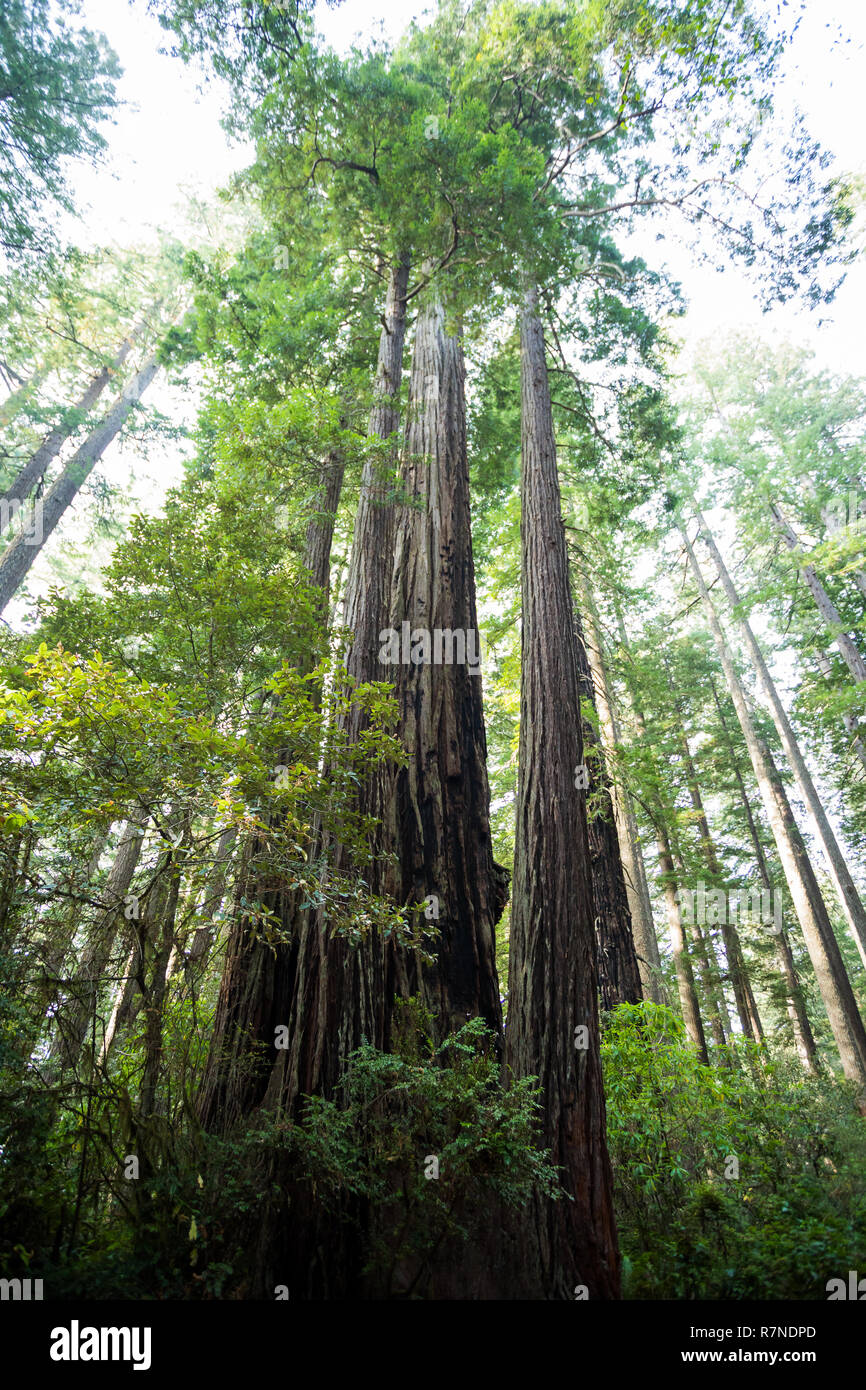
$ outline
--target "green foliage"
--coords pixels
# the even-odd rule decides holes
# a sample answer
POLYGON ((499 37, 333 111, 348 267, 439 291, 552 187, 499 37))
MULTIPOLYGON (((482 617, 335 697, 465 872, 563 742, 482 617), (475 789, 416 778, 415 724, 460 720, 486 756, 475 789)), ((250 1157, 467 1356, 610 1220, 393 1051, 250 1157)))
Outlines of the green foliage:
MULTIPOLYGON (((447 1246, 457 1259, 468 1241, 480 1237, 501 1210, 523 1206, 533 1193, 558 1196, 557 1175, 535 1142, 536 1089, 530 1079, 502 1089, 492 1033, 476 1018, 435 1047, 429 1040, 430 1024, 414 1001, 407 1001, 395 1051, 387 1055, 364 1043, 350 1058, 337 1099, 310 1098, 302 1121, 289 1125, 277 1115, 260 1115, 253 1126, 225 1139, 188 1131, 161 1139, 162 1159, 144 1183, 125 1182, 117 1153, 124 1137, 110 1121, 125 1105, 122 1076, 103 1094, 104 1117, 93 1123, 94 1179, 114 1197, 100 1222, 88 1222, 88 1238, 74 1257, 55 1269, 48 1245, 64 1199, 63 1184, 74 1176, 77 1146, 74 1129, 54 1137, 49 1161, 38 1160, 41 1212, 26 1203, 14 1209, 19 1233, 56 1292, 97 1298, 104 1287, 125 1297, 242 1297, 252 1272, 245 1234, 281 1190, 312 1193, 317 1204, 358 1225, 364 1249, 365 1277, 373 1296, 423 1297, 436 1252, 447 1246), (281 1163, 279 1188, 268 1175, 274 1159, 281 1163), (438 1177, 429 1177, 431 1156, 438 1160, 438 1177)), ((27 1171, 47 1133, 36 1108, 24 1125, 19 1114, 13 1148, 5 1148, 7 1213, 15 1200, 8 1172, 27 1171)), ((0 1247, 7 1268, 20 1269, 21 1251, 0 1247)), ((32 1166, 23 1187, 34 1190, 32 1166)))
POLYGON ((302 1163, 322 1202, 340 1205, 347 1195, 370 1205, 374 1213, 367 1268, 382 1296, 393 1296, 398 1278, 405 1297, 422 1289, 433 1255, 445 1240, 480 1238, 498 1206, 519 1208, 534 1192, 558 1195, 555 1171, 534 1144, 537 1087, 531 1078, 503 1090, 493 1049, 495 1037, 479 1018, 472 1020, 437 1047, 428 1040, 433 1030, 410 1001, 403 1007, 411 1017, 398 1052, 384 1055, 366 1044, 351 1056, 336 1100, 311 1097, 299 1140, 302 1163))
POLYGON ((116 58, 102 37, 71 22, 79 7, 71 0, 4 0, 0 23, 0 248, 13 261, 52 248, 55 239, 46 214, 73 208, 66 165, 70 157, 94 161, 107 146, 100 127, 116 106, 115 84, 120 72, 116 58))
POLYGON ((848 1087, 825 1076, 807 1079, 793 1062, 742 1044, 734 1070, 701 1065, 677 1018, 666 1008, 622 1005, 607 1018, 602 1047, 608 1122, 626 1298, 824 1299, 826 1281, 866 1260, 866 1135, 848 1087))

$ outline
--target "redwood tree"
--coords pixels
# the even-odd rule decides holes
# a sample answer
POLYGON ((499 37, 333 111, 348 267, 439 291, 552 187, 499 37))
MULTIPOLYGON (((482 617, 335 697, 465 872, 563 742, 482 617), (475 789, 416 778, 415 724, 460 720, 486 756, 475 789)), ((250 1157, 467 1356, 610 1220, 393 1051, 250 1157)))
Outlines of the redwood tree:
POLYGON ((591 867, 584 792, 575 785, 583 754, 579 715, 580 688, 567 550, 561 511, 556 449, 543 332, 535 286, 526 290, 521 322, 522 479, 521 484, 522 620, 521 661, 521 716, 511 940, 509 1013, 506 1034, 506 1057, 515 1076, 538 1076, 541 1087, 542 1137, 561 1173, 568 1200, 554 1203, 538 1199, 522 1234, 528 1283, 546 1298, 573 1298, 580 1287, 593 1299, 619 1296, 619 1262, 605 1130, 605 1112, 600 1059, 591 867))

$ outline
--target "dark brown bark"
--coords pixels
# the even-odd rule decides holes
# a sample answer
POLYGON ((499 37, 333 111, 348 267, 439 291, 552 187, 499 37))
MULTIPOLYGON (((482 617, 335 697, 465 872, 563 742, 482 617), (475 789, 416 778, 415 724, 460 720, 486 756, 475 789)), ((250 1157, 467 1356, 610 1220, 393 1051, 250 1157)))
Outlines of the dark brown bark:
POLYGON ((535 288, 527 291, 521 322, 522 428, 521 540, 522 552, 522 626, 521 715, 510 970, 510 998, 506 1034, 506 1058, 515 1077, 538 1076, 541 1092, 541 1137, 560 1173, 568 1198, 554 1203, 536 1199, 526 1213, 522 1273, 534 1297, 571 1300, 581 1285, 592 1299, 619 1296, 619 1263, 607 1145, 600 1051, 590 857, 584 792, 575 787, 576 770, 583 763, 575 629, 544 341, 535 288))
MULTIPOLYGON (((209 1062, 199 1104, 204 1125, 226 1131, 266 1100, 292 1108, 301 1094, 331 1093, 346 1056, 360 1042, 362 1033, 372 1041, 382 1037, 383 1023, 376 1011, 385 995, 383 978, 376 993, 365 987, 368 974, 384 968, 384 949, 375 943, 353 950, 326 931, 318 913, 301 908, 299 897, 270 882, 263 883, 254 863, 257 846, 253 843, 244 849, 235 898, 252 895, 278 914, 291 939, 275 951, 249 940, 249 927, 239 906, 228 942, 209 1062), (274 1047, 275 1029, 282 1024, 290 1029, 290 1047, 278 1050, 274 1047)), ((353 634, 346 666, 358 683, 382 677, 378 667, 379 633, 387 620, 390 581, 393 490, 391 453, 383 449, 365 462, 347 586, 345 624, 353 634)), ((399 423, 399 402, 405 332, 408 262, 402 260, 391 273, 376 370, 375 397, 367 431, 371 441, 392 439, 399 423)), ((315 516, 304 563, 320 582, 324 579, 325 541, 330 533, 315 516)), ((361 788, 362 810, 382 814, 379 779, 373 778, 361 788)), ((361 719, 355 719, 350 734, 359 736, 361 719)), ((318 842, 310 846, 311 856, 323 849, 318 842)), ((375 881, 377 866, 367 876, 375 881)))
MULTIPOLYGON (((402 476, 402 502, 395 517, 394 564, 389 629, 403 638, 404 631, 426 634, 431 660, 380 665, 379 679, 393 679, 400 712, 399 731, 409 762, 397 772, 388 800, 385 843, 397 854, 399 868, 388 887, 397 902, 409 904, 436 899, 435 965, 414 968, 401 957, 402 990, 420 993, 437 1020, 440 1037, 478 1015, 499 1034, 501 1027, 501 1003, 495 963, 494 927, 506 900, 507 873, 494 863, 489 823, 489 797, 470 517, 463 355, 459 339, 446 334, 443 306, 434 299, 420 313, 416 328, 402 476)), ((425 656, 423 637, 416 654, 425 656)))

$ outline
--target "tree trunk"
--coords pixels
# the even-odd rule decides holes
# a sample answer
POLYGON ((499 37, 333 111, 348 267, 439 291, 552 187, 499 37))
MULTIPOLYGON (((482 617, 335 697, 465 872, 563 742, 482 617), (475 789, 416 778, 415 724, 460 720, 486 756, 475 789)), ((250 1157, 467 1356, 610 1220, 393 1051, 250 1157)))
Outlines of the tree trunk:
MULTIPOLYGON (((60 426, 51 431, 31 457, 27 460, 0 499, 0 507, 15 500, 23 501, 41 479, 71 433, 67 426, 60 426)), ((75 412, 86 418, 107 385, 123 364, 131 351, 136 334, 133 333, 121 343, 110 363, 106 364, 91 379, 86 389, 72 407, 75 412)))
POLYGON ((336 450, 329 457, 322 471, 321 483, 313 514, 308 521, 304 557, 304 563, 311 581, 321 591, 320 610, 323 621, 327 621, 330 595, 330 561, 336 515, 339 506, 345 471, 345 459, 340 451, 336 450))
MULTIPOLYGON (((610 1010, 622 1003, 638 1004, 644 998, 612 802, 613 792, 606 768, 601 741, 592 720, 582 715, 581 722, 584 756, 592 749, 594 755, 591 765, 597 774, 597 786, 589 789, 596 797, 588 804, 588 828, 601 1005, 604 1010, 610 1010)), ((591 704, 596 713, 593 680, 580 620, 576 614, 576 652, 581 698, 591 704)))
POLYGON ((866 912, 828 819, 758 643, 746 618, 737 615, 739 599, 721 554, 697 504, 693 502, 694 511, 703 538, 710 552, 737 625, 755 669, 760 685, 769 704, 774 724, 815 830, 819 842, 825 853, 829 871, 846 918, 851 928, 862 959, 866 965, 866 912))
POLYGON ((405 660, 380 666, 379 679, 393 679, 400 713, 399 731, 409 762, 397 771, 386 812, 386 844, 397 855, 398 867, 389 890, 398 903, 436 903, 435 965, 419 967, 400 954, 402 992, 419 992, 437 1020, 440 1037, 478 1015, 500 1036, 501 1006, 495 959, 494 927, 507 899, 507 872, 494 863, 489 823, 489 795, 470 517, 463 354, 459 339, 446 335, 443 305, 434 298, 420 313, 416 325, 402 477, 402 499, 394 525, 394 563, 389 630, 414 635, 419 662, 405 660))
MULTIPOLYGON (((658 1004, 665 1002, 661 980, 661 963, 646 873, 634 811, 627 787, 614 776, 611 781, 610 790, 634 940, 644 998, 658 1004)), ((610 765, 614 764, 620 741, 620 733, 604 661, 602 645, 591 596, 587 586, 583 583, 581 594, 584 621, 587 634, 585 650, 592 675, 596 708, 598 712, 603 744, 610 765)))
POLYGON ((102 896, 106 906, 92 925, 71 990, 68 1004, 57 1017, 57 1028, 50 1054, 52 1062, 64 1066, 74 1067, 87 1037, 103 976, 114 946, 124 905, 140 857, 143 840, 143 828, 132 821, 127 821, 123 828, 115 857, 102 896))
POLYGON ((12 541, 0 559, 0 613, 4 610, 30 570, 45 542, 52 533, 103 453, 120 431, 134 406, 138 403, 157 372, 160 364, 152 357, 128 384, 99 426, 92 432, 71 458, 44 498, 35 504, 34 533, 32 537, 23 531, 12 541))
POLYGON ((182 964, 186 971, 199 975, 204 968, 216 934, 216 928, 213 919, 219 911, 226 894, 226 884, 233 850, 237 834, 236 827, 230 826, 222 830, 216 848, 212 865, 206 881, 201 903, 196 906, 196 914, 205 919, 195 930, 184 952, 177 952, 177 965, 182 964))
POLYGON ((510 1000, 506 1034, 507 1061, 516 1077, 538 1076, 541 1089, 541 1139, 561 1173, 568 1198, 557 1202, 535 1199, 527 1213, 523 1273, 536 1298, 571 1299, 580 1285, 592 1299, 619 1296, 619 1264, 606 1133, 599 1038, 591 873, 584 792, 575 787, 576 771, 583 761, 575 630, 543 332, 534 288, 528 289, 521 319, 522 431, 521 543, 522 565, 521 713, 510 969, 510 1000))
MULTIPOLYGON (((800 571, 814 601, 817 610, 848 668, 855 682, 866 681, 866 664, 855 643, 844 629, 842 618, 813 567, 805 563, 799 563, 800 571)), ((770 502, 770 511, 774 524, 792 553, 797 554, 800 548, 796 535, 775 502, 770 502)))
POLYGON ((705 1036, 695 984, 692 964, 687 948, 684 928, 678 895, 675 869, 663 809, 659 804, 656 808, 656 827, 659 862, 678 988, 681 1012, 687 1036, 695 1047, 702 1062, 709 1062, 705 1036))
POLYGON ((862 1104, 866 1106, 866 1035, 853 992, 811 865, 780 784, 774 784, 722 629, 686 531, 681 525, 680 532, 703 606, 725 674, 726 680, 748 750, 782 865, 800 923, 839 1053, 845 1075, 856 1085, 862 1104))
MULTIPOLYGON (((365 978, 385 957, 380 944, 370 943, 352 950, 326 931, 318 913, 300 908, 298 897, 270 883, 248 882, 252 846, 245 849, 235 894, 261 898, 280 918, 292 939, 274 953, 267 945, 249 941, 249 923, 239 907, 229 937, 210 1054, 200 1097, 200 1115, 204 1126, 228 1132, 240 1119, 265 1101, 292 1109, 301 1094, 331 1094, 346 1056, 360 1042, 362 1030, 372 1042, 383 1036, 377 1001, 364 986, 365 978), (275 1049, 275 1028, 283 1024, 289 1028, 289 1048, 275 1049)), ((353 637, 346 664, 351 676, 359 683, 382 677, 378 664, 379 634, 387 622, 391 572, 392 482, 385 477, 394 448, 372 455, 365 461, 347 585, 345 623, 353 637)), ((392 268, 379 347, 374 401, 368 426, 369 439, 392 440, 398 426, 409 266, 405 259, 392 268)), ((325 531, 317 528, 305 559, 307 569, 323 578, 325 531)), ((362 808, 373 815, 382 814, 381 778, 372 777, 361 789, 362 808)), ((352 717, 351 735, 360 737, 361 717, 352 717)), ((374 883, 380 867, 374 864, 368 874, 374 883)))
MULTIPOLYGON (((783 926, 781 932, 775 934, 778 961, 786 986, 786 1007, 798 1053, 805 1067, 816 1075, 819 1069, 815 1042, 787 933, 783 926)), ((763 844, 745 786, 734 746, 714 681, 711 681, 715 703, 728 749, 741 803, 744 811, 755 856, 762 888, 772 894, 772 884, 763 844)))
MULTIPOLYGON (((761 1041, 763 1030, 746 969, 739 937, 735 924, 729 920, 728 913, 724 912, 721 927, 728 968, 743 1036, 754 1041, 761 1041)), ((681 725, 679 731, 680 742, 692 806, 696 814, 702 852, 712 881, 719 887, 723 887, 724 875, 710 831, 694 763, 685 730, 681 725)))

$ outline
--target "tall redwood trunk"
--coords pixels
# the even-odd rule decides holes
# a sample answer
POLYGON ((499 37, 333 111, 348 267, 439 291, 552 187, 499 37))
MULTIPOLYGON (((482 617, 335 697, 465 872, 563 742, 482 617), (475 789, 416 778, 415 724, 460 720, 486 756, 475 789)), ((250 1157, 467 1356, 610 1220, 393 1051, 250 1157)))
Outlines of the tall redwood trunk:
POLYGON ((470 514, 463 353, 458 337, 446 335, 443 305, 434 297, 420 313, 416 325, 402 476, 401 504, 396 513, 390 621, 380 636, 393 632, 392 653, 382 641, 382 654, 395 655, 399 633, 401 661, 381 665, 379 678, 394 680, 400 713, 399 731, 409 762, 396 773, 386 813, 386 844, 397 855, 398 867, 388 889, 399 903, 435 902, 435 964, 419 968, 400 954, 401 989, 413 993, 419 988, 443 1035, 478 1015, 500 1034, 501 1004, 495 961, 494 926, 507 899, 507 873, 493 861, 470 514), (402 641, 408 623, 408 653, 402 641))
POLYGON ((515 1076, 538 1076, 541 1089, 541 1138, 561 1172, 567 1200, 532 1202, 524 1231, 523 1274, 535 1297, 571 1300, 580 1286, 594 1299, 619 1296, 619 1262, 606 1134, 599 1038, 591 873, 584 792, 575 786, 576 772, 583 761, 575 630, 543 332, 534 287, 527 291, 521 322, 522 432, 521 537, 522 551, 522 625, 521 714, 510 970, 510 999, 506 1033, 506 1057, 515 1076))
MULTIPOLYGON (((274 882, 262 884, 253 866, 241 870, 237 895, 252 875, 256 895, 278 914, 289 940, 274 953, 249 941, 249 926, 239 910, 229 937, 211 1052, 199 1106, 204 1125, 225 1131, 259 1106, 297 1118, 307 1094, 333 1095, 347 1057, 364 1036, 381 1047, 384 1035, 385 949, 375 935, 356 948, 335 935, 319 912, 305 908, 297 894, 274 882), (275 1047, 275 1029, 286 1027, 288 1047, 275 1047)), ((372 452, 365 463, 347 584, 345 625, 353 632, 346 665, 357 683, 382 678, 378 665, 379 633, 387 620, 390 587, 394 449, 399 416, 409 266, 405 259, 392 268, 379 348, 374 401, 368 428, 372 452)), ((358 1290, 359 1254, 351 1229, 321 1209, 303 1186, 288 1185, 277 1158, 271 1158, 262 1177, 270 1194, 248 1236, 253 1253, 252 1296, 271 1297, 274 1282, 289 1282, 295 1297, 343 1297, 358 1290)), ((324 590, 331 528, 319 524, 309 532, 305 563, 324 590)), ((373 815, 382 814, 381 777, 374 774, 359 788, 360 809, 373 815)), ((315 826, 309 854, 347 869, 340 847, 326 844, 315 826)), ((363 867, 366 880, 378 889, 379 863, 363 867)), ((359 738, 362 719, 353 711, 348 735, 359 738)))

